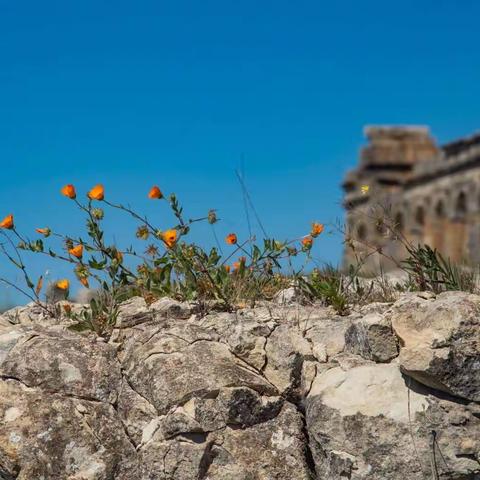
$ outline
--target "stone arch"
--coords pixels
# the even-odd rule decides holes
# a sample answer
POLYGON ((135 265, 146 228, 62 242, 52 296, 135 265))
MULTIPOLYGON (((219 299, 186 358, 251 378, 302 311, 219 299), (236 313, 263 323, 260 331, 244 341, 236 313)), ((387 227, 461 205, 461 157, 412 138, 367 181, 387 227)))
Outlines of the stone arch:
POLYGON ((448 257, 454 262, 460 262, 468 250, 468 227, 466 219, 469 208, 468 207, 468 197, 466 192, 463 190, 457 193, 453 198, 452 207, 452 211, 451 228, 446 229, 446 233, 447 237, 445 241, 446 255, 448 257))
POLYGON ((444 199, 439 199, 435 205, 435 209, 434 210, 436 219, 441 219, 445 218, 446 214, 445 203, 443 200, 444 199))
POLYGON ((415 225, 419 227, 423 227, 425 224, 425 209, 423 205, 418 205, 415 210, 414 218, 415 222, 415 225))
POLYGON ((433 210, 432 221, 429 228, 429 237, 426 242, 433 248, 437 249, 443 254, 445 254, 446 242, 445 238, 448 225, 447 199, 443 196, 437 199, 433 210))
POLYGON ((457 218, 462 218, 466 215, 468 211, 467 196, 462 190, 458 195, 455 201, 455 208, 454 210, 456 219, 457 218))

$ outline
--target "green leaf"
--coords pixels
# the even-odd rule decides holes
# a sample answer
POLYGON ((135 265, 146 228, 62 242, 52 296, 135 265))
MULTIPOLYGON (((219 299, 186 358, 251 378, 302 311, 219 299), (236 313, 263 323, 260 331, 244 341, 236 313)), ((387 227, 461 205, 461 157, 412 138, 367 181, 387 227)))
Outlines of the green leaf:
POLYGON ((91 322, 81 321, 83 322, 78 322, 67 327, 68 329, 69 330, 77 332, 81 332, 94 330, 93 326, 91 322))

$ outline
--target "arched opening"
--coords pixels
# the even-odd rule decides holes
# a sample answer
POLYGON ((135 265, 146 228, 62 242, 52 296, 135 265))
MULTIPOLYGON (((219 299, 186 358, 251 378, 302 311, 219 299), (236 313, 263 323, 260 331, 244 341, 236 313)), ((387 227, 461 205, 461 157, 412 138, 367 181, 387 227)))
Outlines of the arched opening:
POLYGON ((445 241, 445 245, 447 249, 447 256, 454 262, 460 262, 468 252, 468 229, 466 219, 466 215, 468 211, 468 199, 466 194, 463 190, 456 197, 454 205, 454 215, 453 217, 454 227, 447 230, 448 237, 445 241))
POLYGON ((445 217, 445 206, 443 201, 441 200, 439 200, 436 205, 435 208, 435 214, 438 219, 441 219, 445 217))
POLYGON ((445 203, 445 199, 439 199, 435 205, 434 212, 434 216, 433 221, 430 230, 430 235, 426 242, 433 248, 435 248, 441 252, 439 253, 445 254, 445 239, 447 224, 446 226, 447 218, 445 203))
POLYGON ((425 211, 423 207, 424 206, 418 206, 415 212, 415 221, 417 225, 423 227, 425 223, 425 211))
POLYGON ((467 212, 467 198, 465 193, 461 192, 458 196, 456 201, 455 208, 455 214, 457 218, 461 218, 465 216, 467 212))

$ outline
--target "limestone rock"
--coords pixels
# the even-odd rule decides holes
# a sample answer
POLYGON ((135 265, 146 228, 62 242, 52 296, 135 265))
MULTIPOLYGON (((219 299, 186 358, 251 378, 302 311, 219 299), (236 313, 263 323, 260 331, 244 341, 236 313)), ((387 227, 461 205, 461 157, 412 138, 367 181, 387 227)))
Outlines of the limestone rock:
POLYGON ((265 348, 267 358, 267 362, 263 371, 268 380, 277 387, 280 392, 297 388, 304 359, 313 357, 311 346, 307 339, 296 329, 283 324, 278 326, 269 336, 265 348))
POLYGON ((436 462, 435 467, 440 473, 442 479, 473 479, 480 471, 480 421, 478 417, 479 407, 474 405, 466 406, 430 395, 428 390, 415 382, 403 378, 396 363, 358 366, 346 371, 340 368, 331 368, 316 378, 307 400, 306 416, 311 448, 318 478, 358 480, 362 479, 382 480, 386 478, 397 479, 422 480, 432 475, 430 460, 435 447, 436 462))
POLYGON ((185 302, 179 302, 173 299, 165 297, 160 299, 153 303, 149 307, 151 311, 153 311, 156 316, 161 316, 165 318, 188 319, 192 315, 193 311, 192 306, 185 302))
POLYGON ((416 294, 406 295, 393 306, 390 314, 393 328, 400 341, 400 363, 403 371, 423 384, 469 400, 480 401, 480 296, 460 292, 445 292, 434 298, 425 298, 416 294))
POLYGON ((115 402, 121 379, 120 366, 116 361, 115 351, 111 346, 97 342, 93 342, 72 332, 48 330, 25 330, 22 335, 14 334, 14 345, 10 344, 8 351, 0 365, 0 376, 16 379, 29 387, 40 387, 47 392, 55 392, 96 401, 115 402))
POLYGON ((312 345, 313 353, 319 362, 323 362, 334 357, 344 351, 346 345, 345 340, 347 331, 351 325, 351 320, 347 317, 339 317, 330 313, 323 316, 312 316, 308 323, 306 330, 306 337, 312 345))
POLYGON ((372 313, 361 317, 358 321, 354 321, 345 334, 346 346, 348 350, 365 358, 373 360, 377 362, 387 362, 398 356, 398 351, 397 340, 393 332, 390 319, 379 313, 372 313))
POLYGON ((38 388, 29 388, 15 380, 0 381, 0 478, 23 480, 42 479, 58 479, 91 480, 112 478, 120 459, 134 454, 134 450, 124 432, 123 427, 111 405, 102 402, 82 400, 61 394, 47 394, 38 388))
POLYGON ((265 480, 282 479, 311 480, 311 473, 305 457, 305 445, 306 439, 303 432, 303 424, 300 413, 290 404, 285 404, 276 418, 242 429, 227 427, 224 431, 212 436, 212 444, 208 468, 204 473, 204 480, 247 480, 252 479, 265 480))
POLYGON ((123 328, 130 327, 153 320, 153 313, 147 306, 145 299, 141 297, 133 297, 121 305, 119 309, 116 324, 116 328, 123 328))
MULTIPOLYGON (((192 305, 165 299, 149 305, 137 297, 120 306, 120 319, 109 341, 67 330, 65 323, 35 317, 36 310, 23 309, 24 322, 5 321, 0 328, 0 478, 8 480, 249 480, 418 480, 432 477, 431 460, 434 451, 441 480, 475 480, 480 474, 480 406, 466 398, 453 397, 402 375, 407 357, 394 358, 392 324, 404 351, 421 338, 417 362, 431 350, 465 348, 463 355, 478 356, 478 345, 474 342, 475 310, 479 297, 456 294, 435 297, 408 295, 391 307, 384 304, 360 308, 348 317, 339 317, 332 309, 319 306, 267 304, 234 312, 209 312, 201 317, 192 305), (352 341, 354 328, 364 328, 366 341, 352 341)), ((475 387, 474 368, 458 364, 447 364, 459 375, 457 383, 446 383, 444 371, 427 366, 425 375, 464 392, 475 387)))
POLYGON ((274 302, 280 305, 286 305, 295 303, 301 301, 302 297, 301 293, 298 288, 292 286, 279 291, 276 293, 273 299, 274 302))
POLYGON ((158 339, 154 336, 144 343, 140 340, 132 346, 125 360, 125 373, 129 382, 138 393, 152 404, 160 414, 166 414, 173 406, 182 404, 194 397, 217 395, 220 388, 231 386, 245 386, 261 393, 278 394, 276 388, 256 371, 233 355, 226 345, 215 340, 215 334, 194 327, 178 331, 172 331, 159 334, 158 339))

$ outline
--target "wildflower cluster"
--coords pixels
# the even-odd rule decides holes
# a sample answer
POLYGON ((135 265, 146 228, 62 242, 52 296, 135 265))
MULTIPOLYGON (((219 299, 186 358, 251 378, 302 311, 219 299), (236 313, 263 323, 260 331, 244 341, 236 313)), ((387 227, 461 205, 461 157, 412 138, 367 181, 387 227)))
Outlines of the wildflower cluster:
MULTIPOLYGON (((40 226, 34 230, 39 237, 31 241, 16 229, 13 213, 8 215, 0 222, 0 232, 7 242, 0 243, 1 252, 23 273, 28 288, 24 289, 3 278, 0 280, 16 288, 33 300, 39 302, 43 286, 42 277, 35 284, 30 278, 22 258, 22 251, 45 255, 70 264, 77 281, 85 287, 96 287, 98 291, 109 292, 117 298, 140 294, 150 300, 166 295, 182 300, 215 301, 229 309, 245 302, 253 303, 260 298, 268 298, 287 282, 281 268, 287 264, 293 269, 291 259, 301 254, 305 256, 304 265, 297 271, 290 272, 293 276, 302 274, 315 239, 323 232, 324 226, 319 223, 313 223, 309 234, 303 237, 283 242, 273 239, 265 239, 261 245, 256 245, 253 238, 240 240, 235 232, 225 235, 225 243, 231 251, 223 257, 216 246, 207 251, 186 239, 194 223, 205 221, 214 228, 218 221, 215 210, 210 210, 204 218, 186 219, 175 193, 166 197, 158 186, 153 186, 147 193, 148 199, 166 202, 175 219, 163 229, 127 206, 110 201, 103 186, 99 183, 89 190, 84 201, 79 200, 75 186, 70 183, 61 188, 61 194, 73 202, 84 213, 86 225, 86 237, 79 237, 58 232, 47 226, 40 226), (147 244, 143 252, 138 252, 131 246, 123 249, 106 241, 102 222, 108 209, 118 210, 130 216, 137 222, 136 237, 147 244), (56 249, 45 244, 51 237, 61 242, 62 247, 56 249)), ((54 284, 54 288, 68 296, 70 285, 69 279, 59 279, 54 284)))

